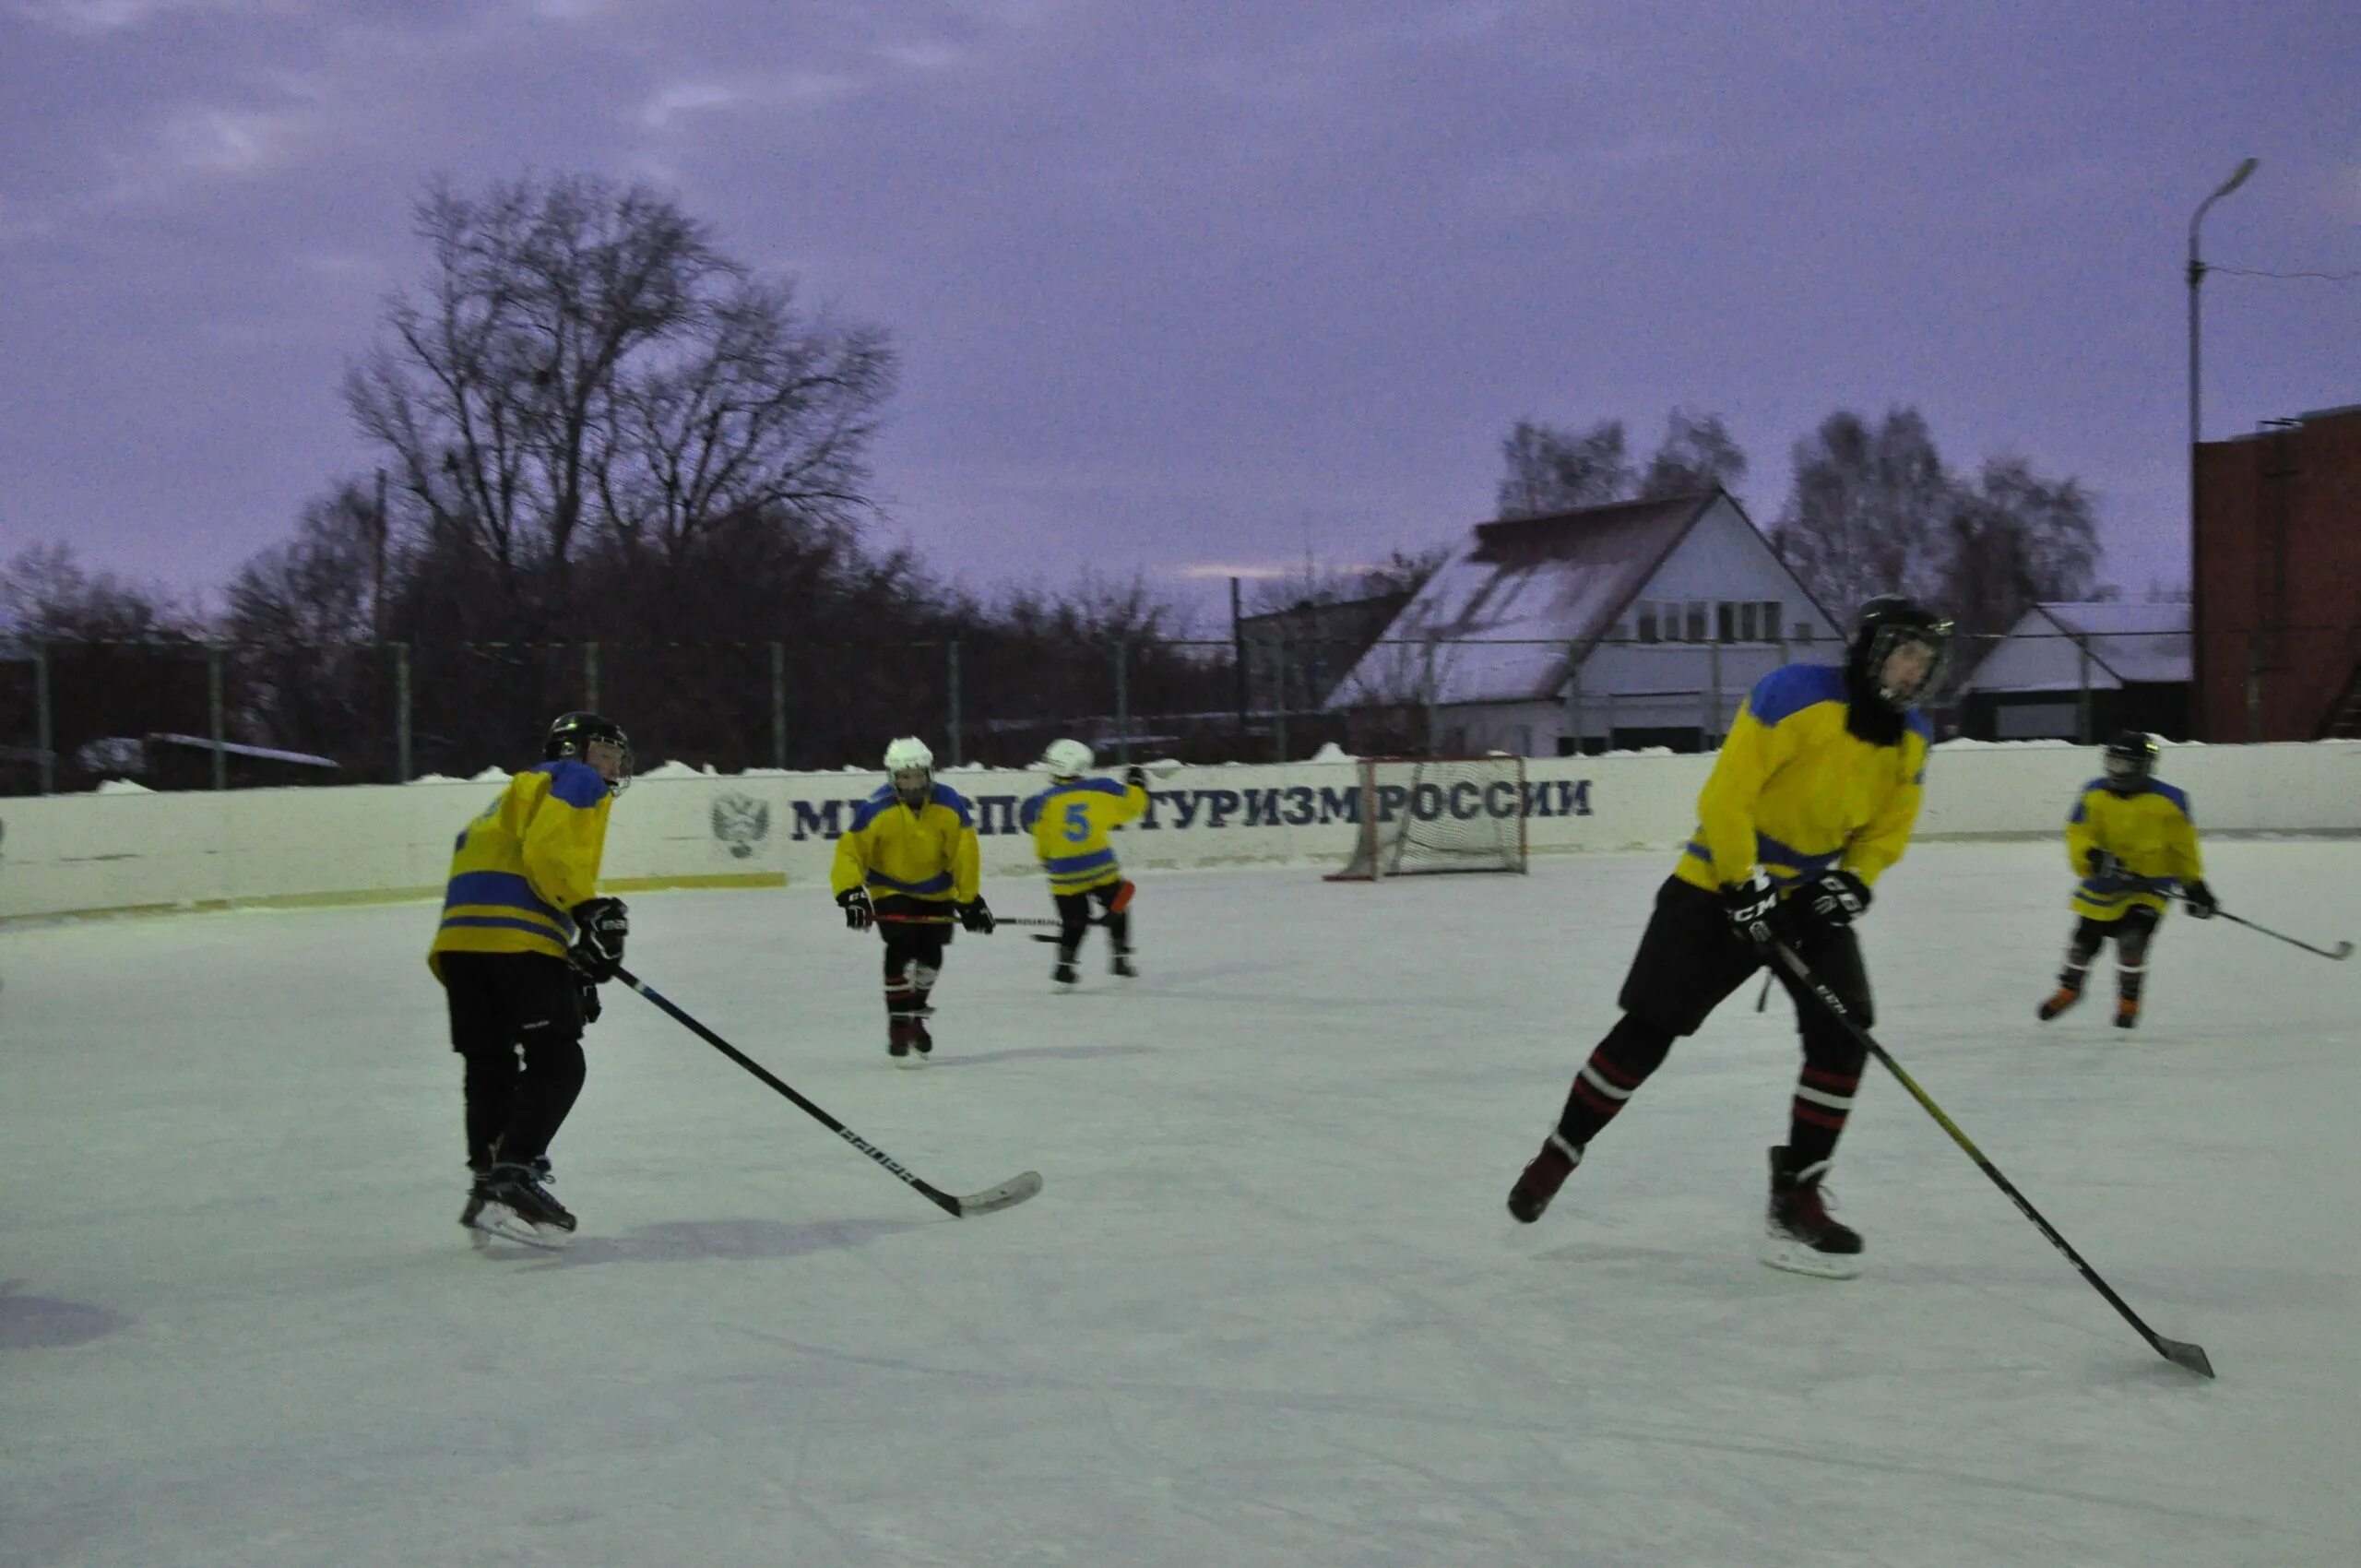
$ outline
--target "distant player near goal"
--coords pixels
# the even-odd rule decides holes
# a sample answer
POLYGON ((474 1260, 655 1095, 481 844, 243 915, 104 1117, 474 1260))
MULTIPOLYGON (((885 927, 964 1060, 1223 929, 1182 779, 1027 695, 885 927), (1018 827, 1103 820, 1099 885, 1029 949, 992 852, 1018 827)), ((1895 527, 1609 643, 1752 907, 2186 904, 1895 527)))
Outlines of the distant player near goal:
POLYGON ((1350 861, 1327 880, 1373 881, 1399 875, 1460 872, 1526 872, 1527 846, 1524 803, 1524 759, 1506 755, 1457 757, 1376 757, 1358 760, 1358 832, 1350 861))
POLYGON ((1097 904, 1111 946, 1110 972, 1120 978, 1135 978, 1127 910, 1135 888, 1123 875, 1109 838, 1109 831, 1141 816, 1149 805, 1145 769, 1135 765, 1126 768, 1121 785, 1103 777, 1088 777, 1096 760, 1090 746, 1075 739, 1050 742, 1040 762, 1052 779, 1050 788, 1025 801, 1018 813, 1018 827, 1034 835, 1037 854, 1048 877, 1061 925, 1053 981, 1068 987, 1078 983, 1077 956, 1097 904))

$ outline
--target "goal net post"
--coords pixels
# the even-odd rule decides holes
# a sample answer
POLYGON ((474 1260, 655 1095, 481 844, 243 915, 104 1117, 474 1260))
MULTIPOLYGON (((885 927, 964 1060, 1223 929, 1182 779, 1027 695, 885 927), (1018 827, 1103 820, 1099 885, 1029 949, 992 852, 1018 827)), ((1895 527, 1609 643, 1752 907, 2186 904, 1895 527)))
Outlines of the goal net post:
POLYGON ((1525 762, 1520 756, 1488 755, 1451 757, 1375 757, 1358 760, 1358 822, 1353 852, 1347 865, 1325 878, 1332 881, 1375 881, 1402 875, 1485 872, 1525 873, 1527 869, 1525 762))

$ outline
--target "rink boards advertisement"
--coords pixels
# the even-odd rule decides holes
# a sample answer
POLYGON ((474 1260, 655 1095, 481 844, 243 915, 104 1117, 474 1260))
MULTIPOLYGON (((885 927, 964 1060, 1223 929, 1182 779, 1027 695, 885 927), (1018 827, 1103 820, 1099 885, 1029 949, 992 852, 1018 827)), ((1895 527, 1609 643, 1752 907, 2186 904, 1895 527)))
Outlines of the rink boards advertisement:
MULTIPOLYGON (((196 792, 131 791, 0 801, 0 919, 79 913, 435 896, 456 833, 502 785, 492 777, 401 785, 196 792)), ((824 886, 836 845, 857 805, 883 782, 874 772, 708 774, 670 766, 635 779, 613 807, 603 881, 623 890, 660 886, 824 886)), ((1629 754, 1526 760, 1523 776, 1380 783, 1372 803, 1388 825, 1405 817, 1479 838, 1513 833, 1519 818, 1532 853, 1675 849, 1689 836, 1710 755, 1629 754)), ((1151 780, 1149 812, 1117 835, 1116 850, 1132 873, 1264 862, 1335 871, 1350 856, 1366 799, 1355 763, 1179 767, 1151 780)), ((2190 794, 2201 832, 2361 832, 2361 743, 2166 748, 2163 775, 2190 794)), ((1920 837, 2020 837, 2057 833, 2079 787, 2098 771, 2097 750, 2050 743, 1985 745, 1953 742, 1932 754, 1920 837)), ((1020 804, 1048 781, 1026 770, 943 769, 940 778, 972 802, 987 882, 1038 875, 1031 836, 1017 827, 1020 804)))

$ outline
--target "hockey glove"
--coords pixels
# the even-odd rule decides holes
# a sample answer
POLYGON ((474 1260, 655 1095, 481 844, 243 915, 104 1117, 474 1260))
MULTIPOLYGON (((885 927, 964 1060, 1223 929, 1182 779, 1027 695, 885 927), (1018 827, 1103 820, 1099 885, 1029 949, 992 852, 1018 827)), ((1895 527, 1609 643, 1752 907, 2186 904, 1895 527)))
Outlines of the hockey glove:
POLYGON ((1786 938, 1785 922, 1781 921, 1777 892, 1765 873, 1758 868, 1745 882, 1723 885, 1721 895, 1733 932, 1742 941, 1765 953, 1774 941, 1786 938))
POLYGON ((1137 788, 1145 790, 1147 787, 1147 774, 1142 766, 1134 764, 1125 767, 1123 780, 1127 787, 1137 788))
POLYGON ((1851 872, 1840 869, 1824 873, 1801 895, 1809 900, 1808 907, 1814 917, 1829 926, 1846 926, 1867 910, 1871 901, 1870 890, 1861 878, 1851 872))
POLYGON ((575 976, 580 1019, 586 1026, 598 1021, 603 1012, 598 988, 585 974, 575 976))
POLYGON ((2123 862, 2120 858, 2110 851, 2094 847, 2088 853, 2087 860, 2091 877, 2099 881, 2119 877, 2125 874, 2123 862))
POLYGON ((963 929, 972 933, 990 934, 995 927, 995 918, 983 898, 979 897, 957 907, 957 915, 963 929))
POLYGON ((595 985, 611 979, 622 963, 628 929, 627 909, 621 899, 600 896, 575 905, 571 915, 576 930, 569 956, 577 971, 595 985))
POLYGON ((855 931, 867 930, 874 921, 874 910, 871 896, 865 887, 856 886, 836 896, 836 901, 844 911, 848 927, 855 931))
POLYGON ((2201 879, 2192 879, 2182 887, 2182 896, 2191 918, 2202 920, 2213 918, 2219 910, 2218 900, 2201 879))

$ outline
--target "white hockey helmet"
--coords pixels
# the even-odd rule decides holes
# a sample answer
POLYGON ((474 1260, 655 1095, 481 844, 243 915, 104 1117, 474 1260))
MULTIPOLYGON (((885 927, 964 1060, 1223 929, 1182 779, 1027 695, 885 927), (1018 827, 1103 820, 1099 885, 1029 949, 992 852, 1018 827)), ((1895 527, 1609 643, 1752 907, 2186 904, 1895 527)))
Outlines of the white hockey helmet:
POLYGON ((1053 778, 1076 778, 1090 770, 1095 761, 1093 749, 1086 743, 1074 739, 1062 739, 1051 742, 1045 751, 1041 760, 1044 766, 1053 778))
POLYGON ((883 761, 884 769, 892 774, 909 769, 921 769, 932 773, 933 755, 923 742, 915 737, 901 737, 891 742, 885 751, 883 761))

